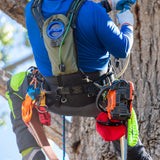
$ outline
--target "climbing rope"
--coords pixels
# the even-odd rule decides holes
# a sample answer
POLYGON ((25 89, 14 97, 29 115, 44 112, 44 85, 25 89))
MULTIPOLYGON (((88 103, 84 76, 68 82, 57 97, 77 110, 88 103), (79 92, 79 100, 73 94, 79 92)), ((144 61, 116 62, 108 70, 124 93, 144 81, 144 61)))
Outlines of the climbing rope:
POLYGON ((130 52, 127 57, 126 61, 123 68, 116 76, 116 78, 119 78, 123 75, 127 68, 130 60, 130 52))
POLYGON ((63 114, 63 160, 65 160, 65 116, 63 114))

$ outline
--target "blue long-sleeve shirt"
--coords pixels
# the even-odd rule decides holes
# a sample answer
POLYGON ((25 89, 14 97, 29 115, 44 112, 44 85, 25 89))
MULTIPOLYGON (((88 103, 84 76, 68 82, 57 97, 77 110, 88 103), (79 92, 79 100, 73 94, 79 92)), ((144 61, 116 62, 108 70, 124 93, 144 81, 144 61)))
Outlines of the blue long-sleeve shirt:
MULTIPOLYGON (((95 3, 91 1, 86 1, 80 10, 77 19, 76 36, 76 40, 78 47, 78 51, 79 67, 85 72, 93 72, 99 70, 104 70, 107 66, 110 58, 110 54, 117 58, 126 58, 132 46, 133 42, 133 34, 132 27, 128 25, 123 25, 120 31, 111 19, 104 8, 99 4, 95 3)), ((37 25, 31 13, 31 7, 33 0, 26 6, 25 14, 26 12, 26 25, 30 41, 33 51, 36 63, 38 68, 43 76, 53 76, 52 71, 51 65, 46 48, 45 47, 44 43, 37 25)), ((45 18, 46 19, 55 14, 61 13, 65 15, 67 11, 72 1, 73 0, 43 0, 42 9, 42 13, 45 18)))

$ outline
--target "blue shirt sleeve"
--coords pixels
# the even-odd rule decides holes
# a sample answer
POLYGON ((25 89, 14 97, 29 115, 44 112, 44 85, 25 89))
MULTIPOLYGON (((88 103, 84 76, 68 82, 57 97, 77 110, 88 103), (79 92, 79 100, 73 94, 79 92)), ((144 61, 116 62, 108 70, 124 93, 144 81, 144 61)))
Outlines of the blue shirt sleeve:
POLYGON ((126 58, 133 44, 133 31, 131 26, 127 25, 123 25, 119 31, 119 29, 114 23, 104 9, 103 10, 101 6, 97 7, 96 8, 95 16, 95 31, 97 35, 98 38, 106 49, 106 51, 107 51, 115 57, 118 58, 126 58))

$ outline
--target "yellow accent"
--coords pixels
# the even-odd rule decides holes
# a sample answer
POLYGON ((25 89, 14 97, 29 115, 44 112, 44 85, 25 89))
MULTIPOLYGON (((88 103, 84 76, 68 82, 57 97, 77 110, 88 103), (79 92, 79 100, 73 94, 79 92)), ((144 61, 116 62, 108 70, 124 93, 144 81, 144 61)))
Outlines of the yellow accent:
POLYGON ((8 100, 9 106, 13 115, 14 119, 16 118, 14 112, 13 108, 12 101, 10 98, 9 92, 8 90, 5 94, 5 95, 8 100))
POLYGON ((29 148, 28 148, 22 151, 21 153, 23 157, 27 155, 31 150, 35 148, 36 147, 31 147, 29 148))
POLYGON ((45 99, 45 92, 41 90, 40 99, 40 106, 46 106, 45 99))
POLYGON ((19 91, 19 88, 23 82, 25 78, 26 74, 26 72, 21 72, 17 74, 13 76, 12 76, 10 84, 11 88, 15 91, 19 91))

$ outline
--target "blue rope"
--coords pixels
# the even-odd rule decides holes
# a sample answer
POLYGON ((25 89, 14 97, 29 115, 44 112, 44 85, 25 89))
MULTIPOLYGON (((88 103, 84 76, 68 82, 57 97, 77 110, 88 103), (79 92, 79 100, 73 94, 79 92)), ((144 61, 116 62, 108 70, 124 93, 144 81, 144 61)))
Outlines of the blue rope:
POLYGON ((63 160, 65 160, 65 116, 63 114, 63 160))

